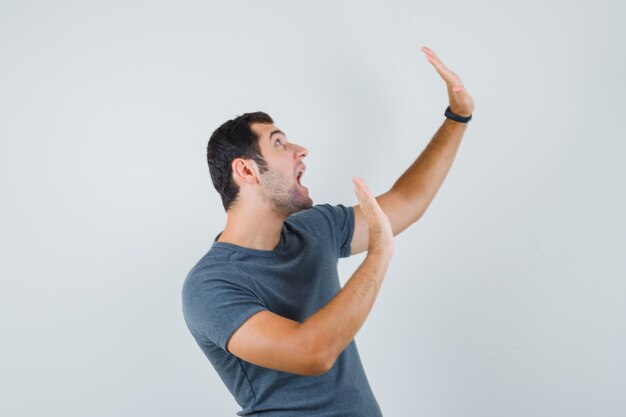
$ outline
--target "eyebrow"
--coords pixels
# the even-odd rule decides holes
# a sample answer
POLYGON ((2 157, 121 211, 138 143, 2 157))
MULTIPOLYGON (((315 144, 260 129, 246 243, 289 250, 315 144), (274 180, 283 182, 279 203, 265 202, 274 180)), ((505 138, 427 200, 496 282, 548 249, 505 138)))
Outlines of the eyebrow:
POLYGON ((271 141, 273 135, 276 134, 282 134, 286 136, 284 132, 280 130, 275 130, 271 132, 269 139, 271 141))

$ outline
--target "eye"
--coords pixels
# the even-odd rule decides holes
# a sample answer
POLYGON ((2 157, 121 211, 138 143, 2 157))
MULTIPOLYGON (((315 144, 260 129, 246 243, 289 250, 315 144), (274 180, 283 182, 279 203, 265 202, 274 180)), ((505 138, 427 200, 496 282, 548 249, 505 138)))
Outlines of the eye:
POLYGON ((277 138, 274 143, 276 145, 277 142, 282 144, 281 139, 279 138, 277 138))

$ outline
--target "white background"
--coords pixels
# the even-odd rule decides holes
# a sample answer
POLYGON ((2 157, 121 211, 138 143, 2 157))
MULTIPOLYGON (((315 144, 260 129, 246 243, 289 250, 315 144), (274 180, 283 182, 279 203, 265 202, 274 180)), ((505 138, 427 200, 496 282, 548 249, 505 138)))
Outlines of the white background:
MULTIPOLYGON (((394 258, 377 301, 356 338, 368 378, 385 416, 623 416, 626 337, 626 171, 624 167, 625 9, 618 1, 295 2, 291 1, 183 2, 0 2, 0 215, 0 393, 1 416, 234 416, 240 409, 185 327, 180 296, 183 279, 225 225, 225 213, 207 172, 206 143, 218 125, 247 111, 268 112, 291 141, 309 148, 305 180, 315 203, 356 205, 351 177, 361 175, 376 195, 384 193, 421 152, 443 120, 447 99, 445 84, 418 48, 429 46, 461 77, 477 105, 449 177, 422 219, 397 237, 394 258)), ((344 284, 365 256, 361 254, 339 262, 344 284)))

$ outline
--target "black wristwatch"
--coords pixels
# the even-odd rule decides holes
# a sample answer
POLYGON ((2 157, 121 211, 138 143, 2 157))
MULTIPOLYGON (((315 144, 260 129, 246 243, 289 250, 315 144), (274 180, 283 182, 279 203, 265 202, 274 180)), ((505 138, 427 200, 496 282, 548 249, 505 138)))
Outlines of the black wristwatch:
POLYGON ((472 119, 472 115, 466 117, 455 114, 451 112, 450 107, 451 106, 448 106, 444 114, 447 118, 454 120, 461 123, 466 123, 470 121, 472 119))

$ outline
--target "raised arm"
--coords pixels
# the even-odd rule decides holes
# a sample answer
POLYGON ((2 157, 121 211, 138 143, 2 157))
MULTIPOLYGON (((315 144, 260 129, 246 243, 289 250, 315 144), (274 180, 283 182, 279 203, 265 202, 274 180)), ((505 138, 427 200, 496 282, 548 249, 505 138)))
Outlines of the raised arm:
MULTIPOLYGON (((445 117, 443 124, 437 131, 427 146, 413 163, 399 178, 393 185, 390 190, 375 199, 388 217, 391 224, 394 236, 400 233, 420 218, 431 203, 446 177, 454 160, 462 138, 468 125, 445 117)), ((421 48, 427 59, 435 68, 446 84, 452 113, 462 116, 470 116, 474 109, 474 103, 472 98, 466 90, 459 76, 445 66, 435 53, 427 47, 421 48)), ((351 255, 366 251, 368 244, 368 224, 359 205, 354 206, 355 226, 351 247, 351 255)))

